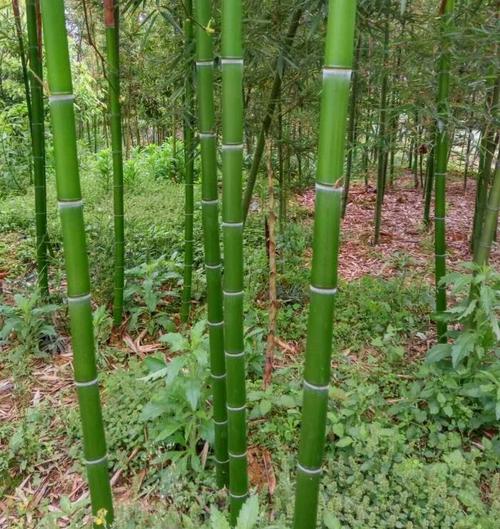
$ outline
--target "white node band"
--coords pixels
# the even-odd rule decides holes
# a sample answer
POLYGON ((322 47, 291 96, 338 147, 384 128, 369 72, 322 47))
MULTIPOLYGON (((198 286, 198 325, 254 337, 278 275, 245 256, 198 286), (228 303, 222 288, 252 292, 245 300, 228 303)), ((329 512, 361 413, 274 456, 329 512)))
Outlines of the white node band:
POLYGON ((225 355, 226 357, 235 358, 243 357, 245 354, 244 350, 243 352, 232 353, 230 352, 225 352, 225 355))
POLYGON ((219 263, 220 264, 213 265, 209 264, 205 264, 205 267, 208 269, 220 269, 222 265, 219 263))
POLYGON ((98 384, 98 379, 96 378, 92 380, 87 382, 81 382, 75 381, 75 386, 80 388, 85 387, 90 387, 98 384))
POLYGON ((299 470, 306 474, 311 475, 318 475, 322 473, 322 468, 320 467, 316 469, 310 469, 301 465, 299 462, 297 466, 299 470))
POLYGON ((352 70, 347 68, 324 67, 322 71, 324 78, 330 77, 334 77, 341 78, 346 80, 350 80, 352 74, 352 70))
POLYGON ((225 464, 229 463, 229 459, 222 461, 221 461, 216 458, 215 457, 215 462, 218 464, 225 464))
POLYGON ((333 289, 316 287, 312 285, 310 285, 310 290, 315 293, 323 295, 335 295, 337 292, 337 288, 331 288, 333 289))
POLYGON ((314 391, 323 392, 328 391, 329 389, 329 385, 319 386, 312 384, 305 380, 303 381, 305 387, 314 391))
POLYGON ((222 227, 227 228, 242 228, 243 226, 243 222, 222 222, 222 227))
POLYGON ((247 451, 241 454, 234 454, 228 451, 228 454, 230 458, 245 458, 247 455, 247 451))
POLYGON ((226 378, 226 373, 224 373, 220 375, 211 374, 211 377, 214 379, 222 379, 226 378))
POLYGON ((222 144, 222 150, 243 150, 243 143, 239 144, 222 144))
POLYGON ((228 405, 226 405, 227 410, 231 412, 238 412, 242 411, 246 409, 246 405, 245 405, 238 407, 232 407, 228 405))
POLYGON ((204 200, 202 199, 201 201, 202 205, 217 205, 218 203, 218 199, 210 200, 204 200))
POLYGON ((107 454, 104 455, 104 456, 98 459, 89 461, 87 460, 85 460, 85 464, 88 465, 96 465, 105 462, 107 459, 107 454))
POLYGON ((335 187, 335 185, 333 184, 316 183, 314 188, 318 191, 334 192, 338 192, 340 193, 342 192, 342 188, 335 187))
POLYGON ((245 61, 241 58, 222 58, 220 61, 220 62, 222 66, 227 65, 239 65, 243 66, 244 62, 245 61))
POLYGON ((207 322, 209 326, 214 327, 218 327, 223 325, 224 324, 224 320, 223 320, 219 322, 211 322, 209 321, 207 322))
POLYGON ((79 303, 89 301, 91 298, 90 292, 89 294, 85 294, 85 295, 68 297, 67 299, 68 303, 79 303))
POLYGON ((223 292, 224 296, 232 297, 233 296, 238 296, 243 295, 244 292, 243 291, 233 292, 229 292, 224 290, 223 292))
POLYGON ((59 209, 71 208, 75 208, 82 207, 83 205, 83 201, 81 200, 77 200, 73 201, 58 201, 58 205, 59 209))
POLYGON ((233 498, 237 499, 246 498, 248 495, 248 493, 243 494, 241 495, 237 495, 230 492, 230 496, 233 498))
POLYGON ((53 94, 49 96, 49 103, 64 101, 74 101, 75 97, 74 94, 53 94))
POLYGON ((213 420, 213 423, 217 426, 223 426, 227 424, 228 422, 227 418, 226 420, 223 421, 219 421, 213 420))

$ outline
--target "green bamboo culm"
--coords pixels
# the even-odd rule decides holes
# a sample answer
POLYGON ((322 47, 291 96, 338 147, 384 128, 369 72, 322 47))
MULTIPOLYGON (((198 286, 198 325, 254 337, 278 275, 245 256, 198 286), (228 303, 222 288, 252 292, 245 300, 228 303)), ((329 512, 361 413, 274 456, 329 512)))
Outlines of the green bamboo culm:
POLYGON ((479 265, 483 266, 488 264, 493 239, 497 228, 498 216, 500 205, 500 164, 498 158, 492 186, 490 190, 489 195, 484 214, 484 220, 475 252, 474 257, 474 262, 479 265))
POLYGON ((500 76, 495 75, 495 71, 494 66, 491 66, 488 73, 487 86, 486 111, 488 116, 491 116, 491 120, 484 129, 480 143, 480 157, 478 174, 477 178, 476 195, 471 242, 471 248, 475 256, 477 251, 482 232, 482 228, 491 176, 491 166, 498 139, 496 136, 496 123, 499 117, 500 76))
POLYGON ((113 508, 106 453, 106 447, 96 368, 91 304, 90 299, 90 283, 77 155, 74 107, 67 35, 65 25, 64 0, 42 0, 41 4, 48 77, 50 109, 54 142, 54 152, 57 192, 62 228, 67 284, 68 302, 72 340, 74 375, 78 396, 83 437, 83 447, 93 515, 105 511, 107 524, 111 524, 113 519, 113 508))
POLYGON ((344 168, 344 153, 347 117, 353 58, 356 1, 329 0, 328 20, 320 115, 319 148, 316 181, 316 194, 311 281, 311 293, 305 358, 304 387, 295 502, 294 529, 315 529, 316 525, 319 488, 324 447, 332 341, 334 300, 337 287, 337 271, 341 209, 342 205, 342 190, 336 183, 342 179, 344 168))
POLYGON ((380 106, 379 129, 378 163, 377 174, 377 191, 376 196, 374 242, 375 245, 379 243, 382 218, 382 210, 385 193, 387 164, 386 161, 387 148, 386 143, 386 134, 388 117, 387 114, 388 73, 389 43, 389 29, 390 3, 386 0, 384 31, 383 65, 380 106))
POLYGON ((119 5, 117 0, 104 0, 104 22, 106 30, 106 40, 109 116, 110 123, 113 167, 113 199, 114 221, 114 285, 113 308, 113 323, 116 327, 121 324, 123 309, 124 283, 124 198, 123 175, 122 132, 122 124, 120 94, 119 34, 119 5))
POLYGON ((216 484, 221 488, 229 485, 229 471, 226 398, 226 375, 224 353, 223 318, 222 284, 218 204, 218 194, 215 123, 213 89, 214 64, 212 34, 212 13, 211 0, 196 0, 195 6, 196 24, 196 69, 199 133, 201 152, 202 218, 204 241, 204 250, 207 285, 207 295, 210 359, 213 401, 213 417, 215 433, 216 484))
POLYGON ((21 15, 18 0, 12 0, 12 4, 16 34, 22 70, 24 87, 27 106, 28 119, 31 127, 32 119, 31 96, 30 98, 29 78, 26 57, 23 34, 21 19, 21 15))
POLYGON ((184 54, 187 73, 185 80, 184 99, 184 120, 183 125, 184 147, 184 165, 185 169, 184 182, 185 192, 184 257, 184 266, 182 302, 180 316, 183 323, 188 322, 191 302, 193 257, 193 225, 194 203, 193 183, 194 171, 193 110, 193 49, 194 37, 192 15, 192 0, 184 0, 185 15, 184 24, 184 54))
POLYGON ((41 53, 41 46, 38 33, 38 0, 26 0, 27 30, 28 34, 29 78, 31 93, 31 132, 34 175, 35 209, 37 275, 38 287, 43 298, 47 298, 49 293, 48 284, 48 247, 47 224, 46 187, 45 162, 44 127, 43 82, 43 73, 41 53))
MULTIPOLYGON (((448 103, 450 72, 450 34, 453 29, 453 18, 454 0, 443 0, 440 9, 440 20, 442 40, 442 49, 438 67, 438 82, 437 115, 434 172, 435 198, 435 273, 436 295, 436 311, 438 315, 446 310, 446 286, 440 281, 446 275, 446 243, 445 222, 446 208, 445 204, 446 198, 446 179, 448 158, 449 136, 448 128, 449 114, 448 103)), ((446 343, 446 323, 442 321, 437 321, 437 334, 439 342, 446 343)))
POLYGON ((246 447, 246 405, 245 366, 243 332, 243 218, 242 195, 243 131, 243 101, 242 94, 243 72, 242 23, 242 0, 222 0, 222 130, 223 208, 224 277, 223 282, 225 347, 228 424, 228 450, 230 462, 230 490, 231 523, 235 525, 239 511, 248 494, 247 456, 246 447))

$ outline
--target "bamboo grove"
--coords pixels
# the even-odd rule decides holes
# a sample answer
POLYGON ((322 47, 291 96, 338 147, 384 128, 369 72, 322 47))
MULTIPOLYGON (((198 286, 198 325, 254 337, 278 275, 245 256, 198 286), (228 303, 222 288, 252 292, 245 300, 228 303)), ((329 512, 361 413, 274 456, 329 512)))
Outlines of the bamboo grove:
MULTIPOLYGON (((29 123, 34 194, 37 286, 43 299, 49 301, 49 265, 53 252, 47 231, 46 165, 53 164, 63 247, 74 378, 82 430, 83 456, 95 527, 114 523, 114 509, 97 369, 88 248, 80 176, 79 152, 87 134, 96 151, 99 127, 110 154, 112 178, 112 241, 112 290, 108 302, 112 310, 114 336, 119 336, 127 322, 127 190, 127 161, 134 148, 141 149, 151 136, 160 143, 168 137, 176 160, 177 141, 182 137, 182 161, 172 170, 183 186, 184 232, 179 247, 183 259, 179 280, 182 289, 174 322, 185 332, 199 311, 200 299, 206 299, 210 401, 202 404, 210 410, 213 444, 214 483, 227 497, 231 526, 236 526, 243 507, 253 493, 248 461, 247 335, 246 306, 259 300, 246 300, 249 281, 244 265, 260 205, 269 197, 271 225, 265 220, 268 265, 276 269, 276 237, 274 233, 274 169, 277 165, 281 234, 288 222, 288 193, 314 184, 314 199, 307 329, 303 365, 302 396, 296 460, 293 517, 293 529, 318 528, 333 365, 337 355, 333 342, 341 235, 351 204, 351 180, 363 174, 365 190, 373 190, 369 243, 374 253, 385 246, 384 207, 386 196, 397 184, 397 167, 404 168, 412 186, 421 193, 422 210, 414 212, 434 242, 433 285, 436 339, 442 346, 451 343, 445 316, 447 309, 447 193, 451 162, 459 156, 463 159, 465 190, 477 165, 474 211, 470 236, 471 258, 478 268, 489 264, 497 234, 500 187, 498 119, 500 84, 496 62, 486 71, 474 108, 481 107, 486 118, 480 121, 456 93, 453 74, 458 58, 456 31, 470 8, 452 0, 441 0, 434 8, 435 43, 425 50, 432 80, 425 87, 433 102, 422 104, 424 88, 410 90, 401 71, 407 58, 391 41, 408 38, 405 31, 424 11, 410 2, 333 0, 315 3, 296 1, 290 10, 276 2, 284 23, 280 43, 267 54, 268 70, 259 65, 259 26, 249 23, 259 4, 241 0, 179 0, 175 8, 163 10, 157 18, 141 13, 141 1, 102 0, 103 36, 87 37, 105 81, 105 102, 88 123, 83 120, 85 101, 75 100, 72 81, 79 52, 73 44, 80 32, 68 23, 69 3, 62 0, 25 0, 27 48, 24 41, 22 13, 16 0, 12 6, 29 123), (123 20, 137 12, 141 30, 156 19, 172 26, 174 60, 166 66, 160 59, 162 75, 168 77, 175 68, 181 69, 164 91, 162 104, 150 103, 158 94, 144 94, 145 105, 163 107, 155 129, 144 124, 154 112, 138 117, 130 103, 136 95, 122 79, 130 74, 127 56, 131 31, 123 32, 123 20), (261 184, 263 158, 267 158, 268 188, 261 184), (50 110, 50 134, 45 129, 45 98, 50 110), (195 298, 196 281, 204 286, 200 298, 195 298), (96 42, 105 42, 105 57, 97 50, 96 42), (287 178, 294 164, 297 182, 287 178), (199 257, 203 273, 196 273, 199 257), (307 130, 315 141, 306 142, 307 130), (458 139, 463 151, 457 156, 458 139)), ((90 23, 85 12, 86 31, 101 27, 90 23)), ((488 44, 496 55, 499 43, 488 44)), ((275 340, 276 314, 270 343, 275 340)), ((140 50, 149 50, 146 36, 140 50)), ((271 380, 272 360, 265 377, 271 380)), ((276 297, 276 276, 271 279, 276 297)), ((459 71, 466 70, 467 56, 459 71)))

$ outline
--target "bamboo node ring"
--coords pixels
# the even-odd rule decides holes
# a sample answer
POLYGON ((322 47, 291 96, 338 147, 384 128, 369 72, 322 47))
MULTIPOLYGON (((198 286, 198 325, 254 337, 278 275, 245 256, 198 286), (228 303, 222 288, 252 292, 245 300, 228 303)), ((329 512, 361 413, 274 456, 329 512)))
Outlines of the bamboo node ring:
POLYGON ((105 462, 107 459, 107 454, 104 455, 104 456, 98 459, 94 460, 85 460, 85 464, 89 466, 90 465, 96 465, 105 462))
POLYGON ((314 391, 324 392, 329 390, 329 385, 320 386, 310 383, 306 380, 304 380, 304 385, 305 387, 314 391))
POLYGON ((98 379, 96 378, 90 381, 84 382, 75 381, 75 386, 80 388, 85 387, 90 387, 98 384, 98 379))
POLYGON ((298 462, 297 466, 299 470, 307 474, 312 475, 318 475, 322 473, 322 468, 320 467, 316 469, 310 469, 306 467, 305 467, 299 463, 298 462))
POLYGON ((316 287, 310 284, 310 288, 311 292, 323 295, 335 295, 337 292, 337 288, 326 288, 316 287))

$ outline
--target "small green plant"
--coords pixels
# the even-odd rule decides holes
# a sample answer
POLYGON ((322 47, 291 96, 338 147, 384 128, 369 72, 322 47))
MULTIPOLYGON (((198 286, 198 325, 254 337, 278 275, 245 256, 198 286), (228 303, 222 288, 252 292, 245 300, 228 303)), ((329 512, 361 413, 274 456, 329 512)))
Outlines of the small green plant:
POLYGON ((183 279, 179 271, 183 267, 178 255, 175 254, 168 260, 163 256, 149 263, 145 263, 126 271, 127 283, 125 291, 125 300, 130 316, 128 326, 131 331, 146 329, 149 334, 153 335, 159 330, 169 330, 173 329, 173 324, 166 312, 168 308, 171 312, 179 304, 171 302, 179 299, 179 288, 183 279))
POLYGON ((208 443, 212 443, 214 434, 211 419, 211 410, 204 405, 209 398, 208 341, 205 333, 206 321, 200 321, 191 328, 188 336, 178 333, 169 333, 161 336, 160 341, 168 345, 170 353, 168 360, 156 357, 145 358, 145 363, 150 372, 143 380, 153 383, 153 394, 150 402, 143 408, 142 419, 147 423, 152 439, 164 449, 157 458, 156 463, 167 464, 166 480, 173 479, 180 474, 185 474, 189 468, 197 472, 202 470, 207 455, 208 443))
MULTIPOLYGON (((469 264, 464 266, 470 273, 450 273, 443 280, 459 301, 440 316, 440 319, 446 322, 449 327, 447 335, 451 343, 438 344, 431 348, 427 356, 427 362, 433 365, 442 377, 454 378, 457 398, 467 397, 475 400, 480 408, 480 413, 476 414, 471 422, 471 427, 475 428, 488 424, 495 424, 500 418, 500 362, 498 345, 500 338, 500 330, 498 322, 498 316, 500 305, 500 275, 491 268, 469 264)), ((449 415, 452 409, 449 405, 444 411, 449 415)))
POLYGON ((17 293, 14 297, 14 305, 0 304, 0 321, 2 325, 0 331, 0 345, 13 345, 10 354, 12 361, 29 355, 44 356, 48 353, 57 351, 58 346, 57 333, 54 323, 54 316, 59 306, 54 304, 42 304, 38 290, 25 296, 17 293))

